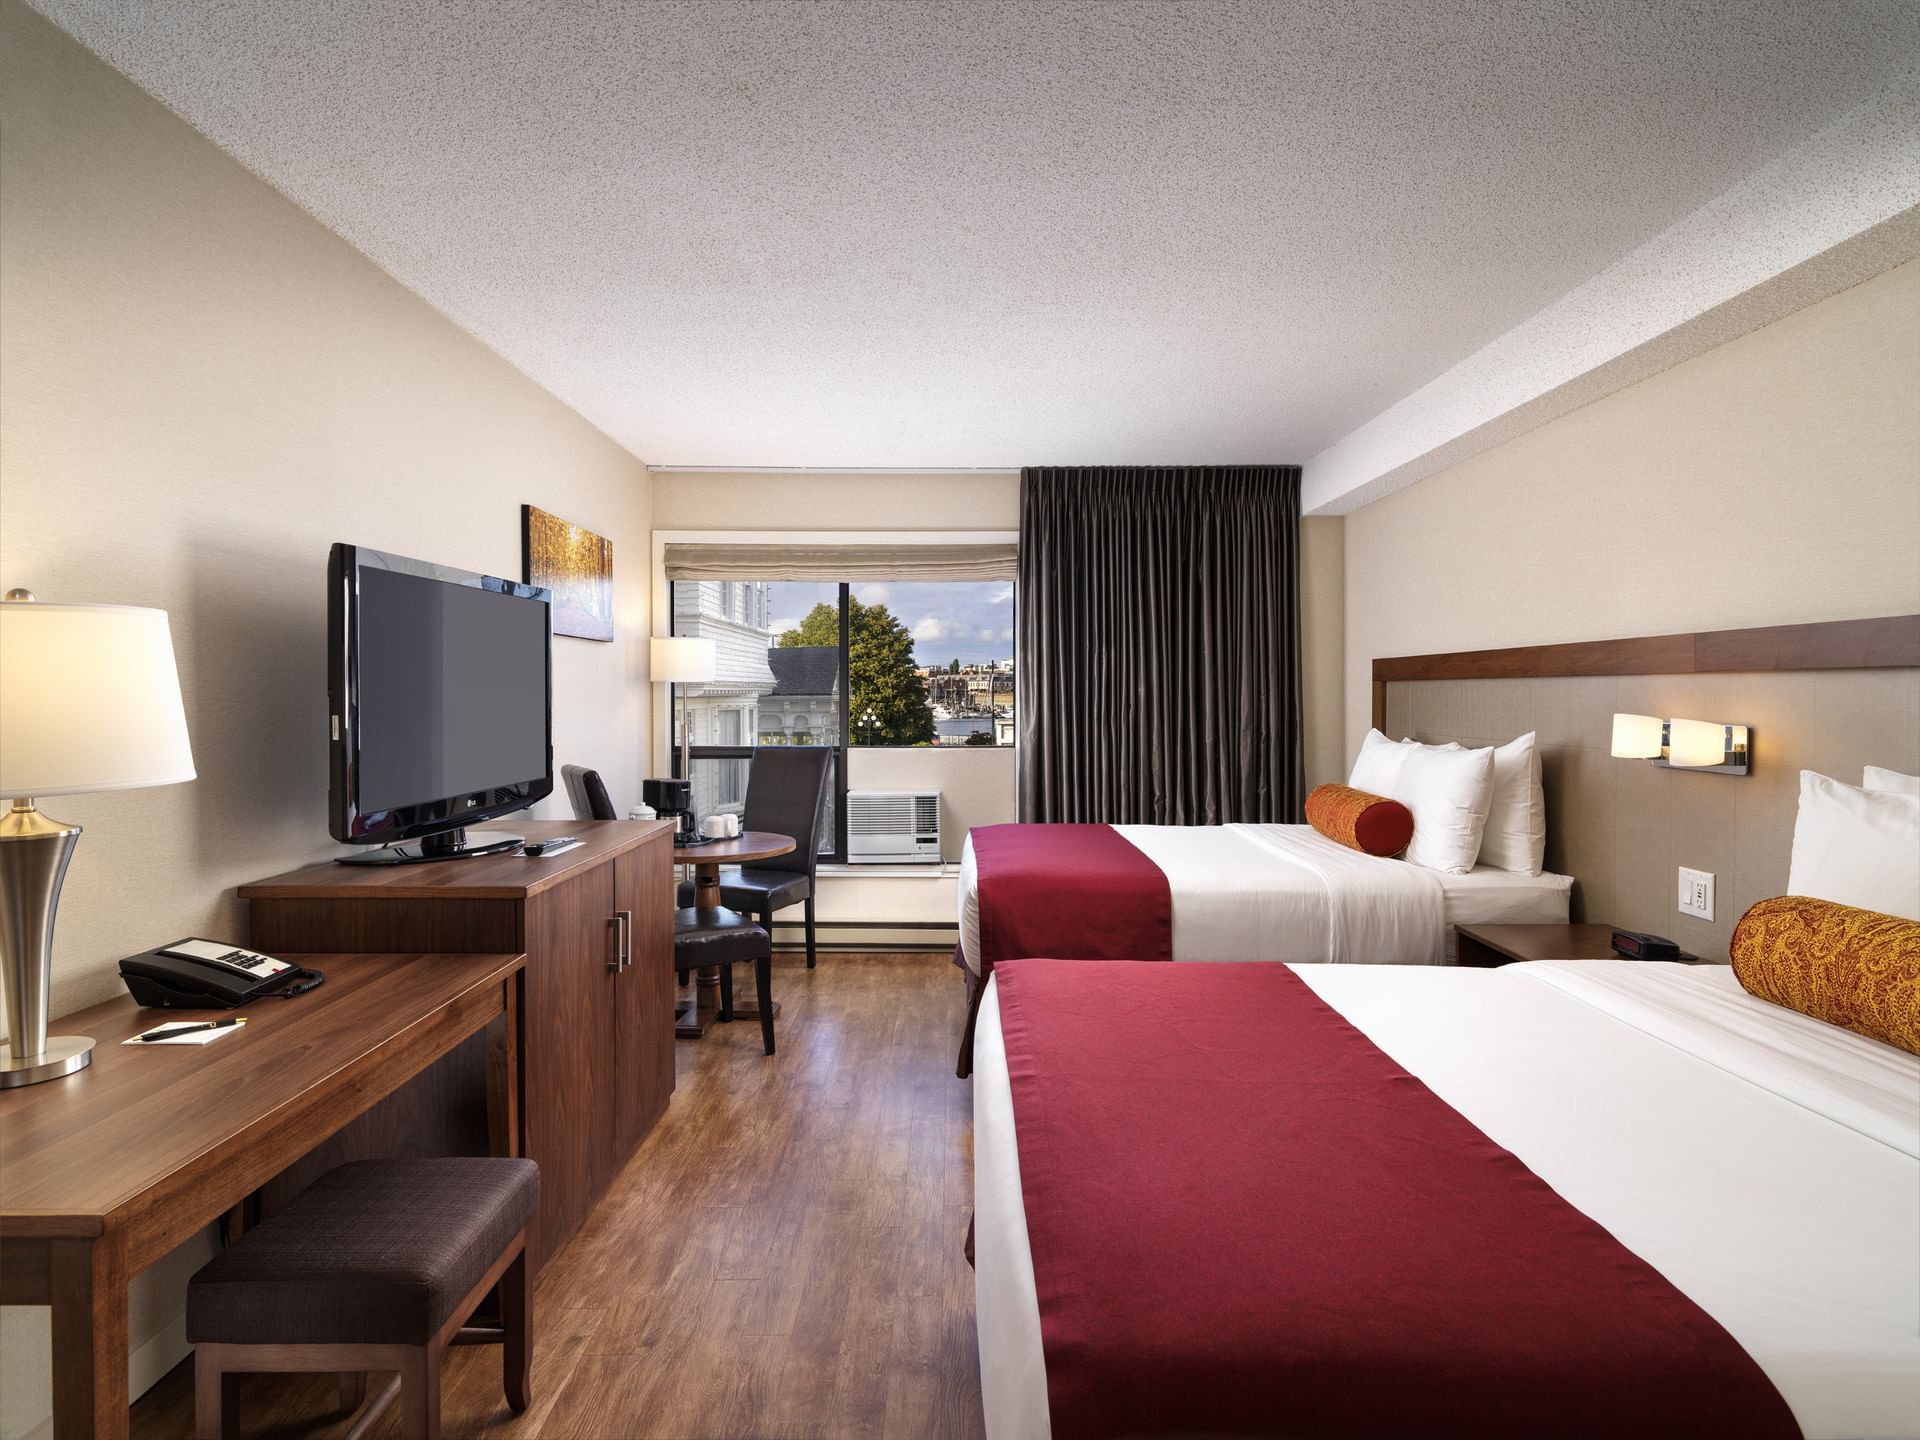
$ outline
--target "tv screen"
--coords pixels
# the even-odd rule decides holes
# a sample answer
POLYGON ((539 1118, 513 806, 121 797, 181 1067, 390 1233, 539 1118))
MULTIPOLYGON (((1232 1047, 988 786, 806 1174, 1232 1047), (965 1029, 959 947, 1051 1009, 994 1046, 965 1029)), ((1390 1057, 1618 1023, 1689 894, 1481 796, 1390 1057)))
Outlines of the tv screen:
POLYGON ((361 844, 430 836, 525 807, 551 792, 550 608, 547 590, 341 544, 330 564, 334 767, 332 830, 337 839, 361 844))

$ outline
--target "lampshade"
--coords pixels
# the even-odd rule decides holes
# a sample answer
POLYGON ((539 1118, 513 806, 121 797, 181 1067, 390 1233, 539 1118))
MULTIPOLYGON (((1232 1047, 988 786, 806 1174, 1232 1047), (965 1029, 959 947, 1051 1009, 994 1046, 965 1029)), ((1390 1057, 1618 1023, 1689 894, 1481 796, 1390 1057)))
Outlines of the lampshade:
POLYGON ((23 600, 0 603, 0 797, 38 797, 77 792, 156 786, 193 780, 195 775, 167 616, 164 610, 116 606, 51 604, 23 600))
POLYGON ((1661 753, 1664 721, 1659 717, 1635 714, 1614 713, 1613 720, 1611 756, 1623 758, 1657 758, 1661 753))
POLYGON ((1669 764, 1678 767, 1714 767, 1726 762, 1726 725, 1677 718, 1670 721, 1669 764))
POLYGON ((650 674, 653 681, 663 683, 701 683, 713 681, 717 672, 717 645, 712 639, 688 637, 653 637, 650 648, 650 674))

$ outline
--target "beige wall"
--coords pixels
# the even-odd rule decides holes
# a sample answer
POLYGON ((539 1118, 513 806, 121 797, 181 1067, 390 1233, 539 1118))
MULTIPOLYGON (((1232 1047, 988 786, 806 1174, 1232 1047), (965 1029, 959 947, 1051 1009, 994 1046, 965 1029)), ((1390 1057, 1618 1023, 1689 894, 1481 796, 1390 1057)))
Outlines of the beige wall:
POLYGON ((830 530, 1017 530, 1019 525, 1018 474, 1010 472, 899 473, 799 471, 737 472, 689 472, 655 468, 653 523, 657 529, 830 530))
MULTIPOLYGON (((1920 612, 1920 262, 1911 263, 1567 416, 1346 518, 1346 749, 1351 756, 1368 724, 1373 657, 1920 612)), ((1864 763, 1907 769, 1920 762, 1920 672, 1904 670, 1394 684, 1387 689, 1391 733, 1490 744, 1534 728, 1544 747, 1550 819, 1549 865, 1576 876, 1576 918, 1650 929, 1723 960, 1733 924, 1752 901, 1784 890, 1800 767, 1857 783, 1864 763), (1679 773, 1607 754, 1614 710, 1754 725, 1754 774, 1740 778, 1679 773), (1678 865, 1716 874, 1716 916, 1711 923, 1679 915, 1675 902, 1678 865)))
POLYGON ((1300 532, 1301 558, 1300 595, 1305 782, 1308 787, 1345 780, 1348 768, 1343 735, 1344 573, 1344 517, 1303 517, 1300 532))
MULTIPOLYGON (((344 539, 496 574, 519 574, 518 506, 530 500, 610 536, 615 547, 619 641, 556 640, 556 759, 594 761, 634 793, 647 746, 643 675, 649 615, 648 484, 641 464, 38 16, 7 0, 0 19, 0 586, 25 585, 46 599, 158 606, 170 611, 199 780, 173 788, 52 799, 46 809, 87 829, 65 885, 55 961, 55 1013, 119 992, 118 957, 188 933, 241 938, 245 921, 232 886, 327 854, 323 573, 330 541, 344 539)), ((0 1431, 16 1436, 44 1414, 45 1343, 9 1312, 0 1431)), ((146 1293, 136 1314, 136 1345, 175 1323, 178 1305, 146 1293)))
POLYGON ((1369 662, 1380 656, 1920 612, 1920 262, 1912 262, 1624 390, 1346 517, 1346 754, 1352 757, 1369 722, 1369 662))

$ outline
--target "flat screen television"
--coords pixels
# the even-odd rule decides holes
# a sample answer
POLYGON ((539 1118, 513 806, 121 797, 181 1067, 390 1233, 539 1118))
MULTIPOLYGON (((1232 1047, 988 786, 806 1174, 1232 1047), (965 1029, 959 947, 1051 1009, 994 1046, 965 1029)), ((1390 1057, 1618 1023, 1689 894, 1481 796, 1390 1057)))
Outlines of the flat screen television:
POLYGON ((373 848, 342 857, 343 863, 403 863, 511 850, 523 837, 486 831, 467 837, 465 827, 529 807, 552 792, 551 593, 544 589, 342 543, 333 545, 329 563, 330 830, 336 841, 373 848))

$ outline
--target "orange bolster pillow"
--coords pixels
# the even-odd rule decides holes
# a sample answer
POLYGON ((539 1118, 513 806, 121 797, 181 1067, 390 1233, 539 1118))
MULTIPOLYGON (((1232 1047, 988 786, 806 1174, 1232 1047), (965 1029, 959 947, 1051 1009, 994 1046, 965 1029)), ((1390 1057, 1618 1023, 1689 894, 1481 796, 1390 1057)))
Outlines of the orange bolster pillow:
POLYGON ((1920 922, 1806 897, 1786 896, 1761 901, 1750 908, 1738 923, 1731 944, 1731 964, 1742 986, 1755 996, 1920 1055, 1920 922))
POLYGON ((1306 815, 1311 826, 1326 837, 1370 855, 1388 857, 1400 854, 1412 838, 1415 820, 1410 810, 1398 801, 1342 785, 1325 783, 1312 791, 1306 800, 1306 815))

